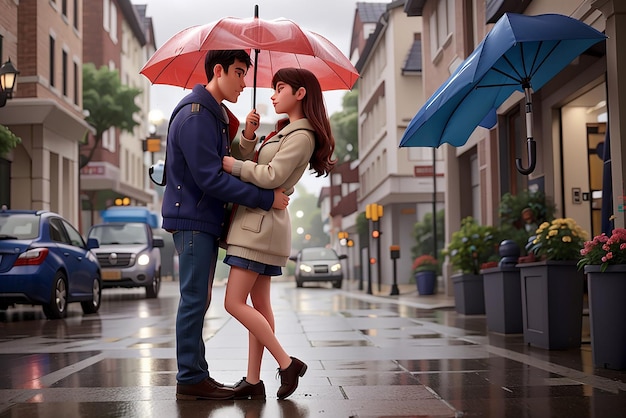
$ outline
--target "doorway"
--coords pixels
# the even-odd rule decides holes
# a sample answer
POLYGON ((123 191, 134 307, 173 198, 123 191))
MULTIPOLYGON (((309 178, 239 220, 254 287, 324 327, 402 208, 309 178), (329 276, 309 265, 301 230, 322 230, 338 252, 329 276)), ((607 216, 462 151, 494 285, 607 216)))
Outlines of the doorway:
POLYGON ((601 229, 602 187, 602 169, 603 163, 602 156, 598 154, 602 148, 607 128, 606 85, 603 81, 561 108, 562 128, 562 138, 560 151, 554 158, 561 158, 561 164, 563 168, 563 215, 575 219, 591 237, 599 233, 601 229))

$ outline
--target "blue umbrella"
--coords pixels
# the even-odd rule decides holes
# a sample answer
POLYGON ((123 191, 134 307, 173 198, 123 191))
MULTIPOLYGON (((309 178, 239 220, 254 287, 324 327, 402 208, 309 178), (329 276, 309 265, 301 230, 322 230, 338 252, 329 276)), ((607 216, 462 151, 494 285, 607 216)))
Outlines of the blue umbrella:
POLYGON ((443 143, 449 143, 455 146, 463 145, 477 126, 491 128, 496 124, 495 110, 515 91, 524 91, 526 102, 526 126, 529 155, 529 168, 522 167, 520 158, 515 160, 521 174, 531 174, 535 165, 535 143, 532 136, 532 91, 536 91, 562 70, 575 58, 591 46, 607 38, 604 34, 578 20, 560 14, 549 14, 534 16, 507 13, 501 17, 473 52, 438 89, 412 119, 400 141, 400 147, 437 147, 443 143))

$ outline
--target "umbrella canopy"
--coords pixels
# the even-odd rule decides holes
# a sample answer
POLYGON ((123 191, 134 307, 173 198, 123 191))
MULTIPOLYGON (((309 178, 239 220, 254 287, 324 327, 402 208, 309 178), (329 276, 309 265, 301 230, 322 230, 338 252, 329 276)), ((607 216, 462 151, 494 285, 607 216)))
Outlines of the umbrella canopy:
POLYGON ((334 90, 351 89, 357 80, 359 74, 348 58, 331 42, 319 34, 303 29, 291 20, 286 19, 264 20, 257 17, 251 18, 226 17, 218 21, 185 29, 174 35, 157 50, 140 71, 144 75, 154 84, 163 84, 191 88, 198 83, 207 84, 204 63, 206 51, 216 49, 234 49, 255 50, 254 71, 249 71, 246 77, 247 84, 256 87, 271 87, 271 79, 278 69, 288 67, 305 68, 313 72, 319 81, 323 90, 334 90))
POLYGON ((515 91, 525 92, 527 104, 526 124, 529 152, 533 158, 530 169, 522 169, 518 160, 518 170, 528 175, 534 168, 534 141, 532 137, 532 107, 531 92, 537 90, 562 70, 575 58, 591 46, 605 39, 605 35, 580 21, 563 15, 551 14, 532 16, 509 13, 502 16, 474 51, 456 70, 450 77, 427 101, 410 122, 400 142, 400 147, 432 146, 437 147, 443 143, 449 143, 455 146, 463 145, 477 126, 491 128, 496 124, 495 110, 515 91))

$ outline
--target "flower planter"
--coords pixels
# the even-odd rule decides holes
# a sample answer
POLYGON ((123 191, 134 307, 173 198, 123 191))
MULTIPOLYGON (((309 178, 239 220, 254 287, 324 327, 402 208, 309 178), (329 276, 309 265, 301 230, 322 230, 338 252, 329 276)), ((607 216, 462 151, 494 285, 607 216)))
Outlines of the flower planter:
POLYGON ((522 307, 522 303, 520 279, 520 269, 515 266, 504 266, 484 269, 481 272, 483 276, 485 310, 487 318, 487 326, 489 331, 507 334, 518 334, 523 332, 522 307))
POLYGON ((473 274, 463 273, 450 276, 454 286, 455 309, 459 313, 469 315, 485 314, 483 276, 479 274, 473 274))
POLYGON ((580 347, 582 334, 583 284, 585 274, 577 269, 576 261, 542 261, 540 262, 516 264, 520 269, 523 327, 524 341, 531 346, 547 349, 564 349, 580 347))
POLYGON ((432 271, 423 271, 415 273, 415 277, 418 293, 421 295, 433 295, 435 292, 436 283, 437 279, 436 272, 432 271))
POLYGON ((617 370, 626 370, 626 328, 624 324, 626 320, 626 265, 611 265, 602 273, 599 265, 586 265, 583 271, 587 274, 588 286, 589 312, 592 353, 594 366, 617 370))

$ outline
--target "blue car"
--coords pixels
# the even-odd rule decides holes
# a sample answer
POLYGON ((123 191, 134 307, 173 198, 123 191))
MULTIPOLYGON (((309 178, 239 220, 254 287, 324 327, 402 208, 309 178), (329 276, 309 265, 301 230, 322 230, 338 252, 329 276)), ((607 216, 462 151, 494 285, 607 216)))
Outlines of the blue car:
POLYGON ((18 210, 0 210, 0 310, 4 310, 15 304, 41 305, 47 318, 54 319, 67 317, 67 303, 80 302, 84 314, 96 313, 100 309, 102 284, 100 264, 91 249, 98 247, 98 241, 94 239, 86 243, 81 235, 66 219, 55 213, 48 211, 18 210))

